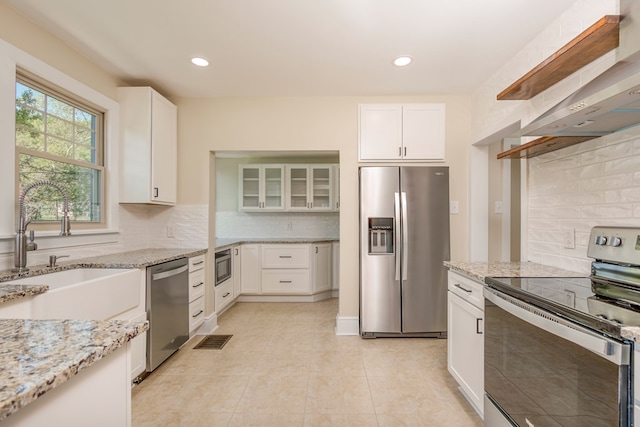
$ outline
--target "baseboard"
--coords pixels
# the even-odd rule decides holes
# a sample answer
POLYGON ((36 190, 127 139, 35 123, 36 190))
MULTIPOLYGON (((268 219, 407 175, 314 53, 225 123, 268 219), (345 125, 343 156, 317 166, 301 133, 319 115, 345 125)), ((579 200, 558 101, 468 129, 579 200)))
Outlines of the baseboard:
POLYGON ((336 315, 336 326, 335 330, 337 335, 359 335, 359 317, 351 317, 336 315))
POLYGON ((239 302, 316 302, 332 298, 332 291, 327 291, 311 295, 240 295, 237 300, 239 302))
POLYGON ((202 325, 200 325, 196 331, 195 335, 209 335, 213 333, 219 327, 217 323, 218 313, 213 313, 206 317, 202 325))

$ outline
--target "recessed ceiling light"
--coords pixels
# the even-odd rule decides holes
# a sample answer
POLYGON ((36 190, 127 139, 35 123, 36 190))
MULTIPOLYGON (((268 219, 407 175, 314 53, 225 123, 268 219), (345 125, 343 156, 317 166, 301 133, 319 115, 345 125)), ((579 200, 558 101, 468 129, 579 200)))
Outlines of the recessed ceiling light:
POLYGON ((408 56, 400 56, 394 60, 394 65, 400 67, 408 65, 412 60, 412 58, 408 56))
POLYGON ((195 65, 202 67, 205 67, 209 65, 209 61, 203 58, 199 57, 195 57, 191 59, 191 62, 195 65))

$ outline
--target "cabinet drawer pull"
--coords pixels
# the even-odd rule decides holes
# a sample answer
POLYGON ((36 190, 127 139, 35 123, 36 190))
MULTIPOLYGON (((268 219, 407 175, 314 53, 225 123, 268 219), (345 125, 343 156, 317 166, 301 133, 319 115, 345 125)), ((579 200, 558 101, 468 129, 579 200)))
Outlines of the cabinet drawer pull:
POLYGON ((225 298, 230 295, 230 292, 228 292, 224 294, 223 297, 224 298, 225 298))
POLYGON ((280 280, 279 283, 292 283, 292 281, 290 280, 280 280))
POLYGON ((289 259, 293 257, 289 255, 282 255, 280 256, 279 257, 279 258, 284 259, 289 259))
POLYGON ((476 333, 479 334, 483 334, 483 330, 482 332, 480 325, 483 320, 482 318, 477 318, 476 321, 476 333))
POLYGON ((472 293, 472 290, 464 288, 464 287, 457 283, 455 284, 454 285, 454 286, 464 291, 464 292, 471 293, 472 293))
POLYGON ((196 288, 203 285, 204 283, 205 282, 201 282, 195 285, 192 285, 192 288, 196 288))
POLYGON ((192 314, 192 318, 196 318, 197 317, 203 313, 203 310, 199 310, 198 312, 193 315, 192 314))
POLYGON ((202 259, 201 261, 195 262, 191 265, 195 266, 203 264, 204 262, 202 259))

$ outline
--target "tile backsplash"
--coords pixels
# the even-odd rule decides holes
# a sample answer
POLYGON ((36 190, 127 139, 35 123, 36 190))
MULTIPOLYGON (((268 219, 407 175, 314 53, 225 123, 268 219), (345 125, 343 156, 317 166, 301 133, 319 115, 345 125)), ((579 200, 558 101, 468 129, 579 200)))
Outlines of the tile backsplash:
POLYGON ((259 238, 282 237, 305 238, 339 238, 339 212, 315 213, 248 213, 228 211, 228 212, 216 212, 216 238, 241 238, 252 237, 259 238))
POLYGON ((592 140, 528 160, 528 211, 528 260, 580 272, 588 273, 592 259, 587 257, 587 247, 591 228, 596 225, 625 226, 640 227, 640 127, 592 140), (563 237, 568 232, 575 232, 575 248, 565 248, 563 237))

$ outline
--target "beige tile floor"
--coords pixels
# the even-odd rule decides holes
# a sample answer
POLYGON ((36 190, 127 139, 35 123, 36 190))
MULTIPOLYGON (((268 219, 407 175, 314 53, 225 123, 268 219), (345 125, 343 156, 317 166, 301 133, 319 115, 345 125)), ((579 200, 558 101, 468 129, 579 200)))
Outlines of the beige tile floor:
POLYGON ((359 426, 481 426, 482 422, 457 390, 457 385, 446 369, 447 340, 425 339, 384 339, 364 340, 356 336, 336 336, 334 332, 335 319, 338 308, 337 299, 313 303, 237 303, 218 319, 219 328, 215 334, 233 334, 231 339, 222 350, 192 349, 203 337, 195 337, 132 391, 132 415, 134 427, 185 426, 359 426))

